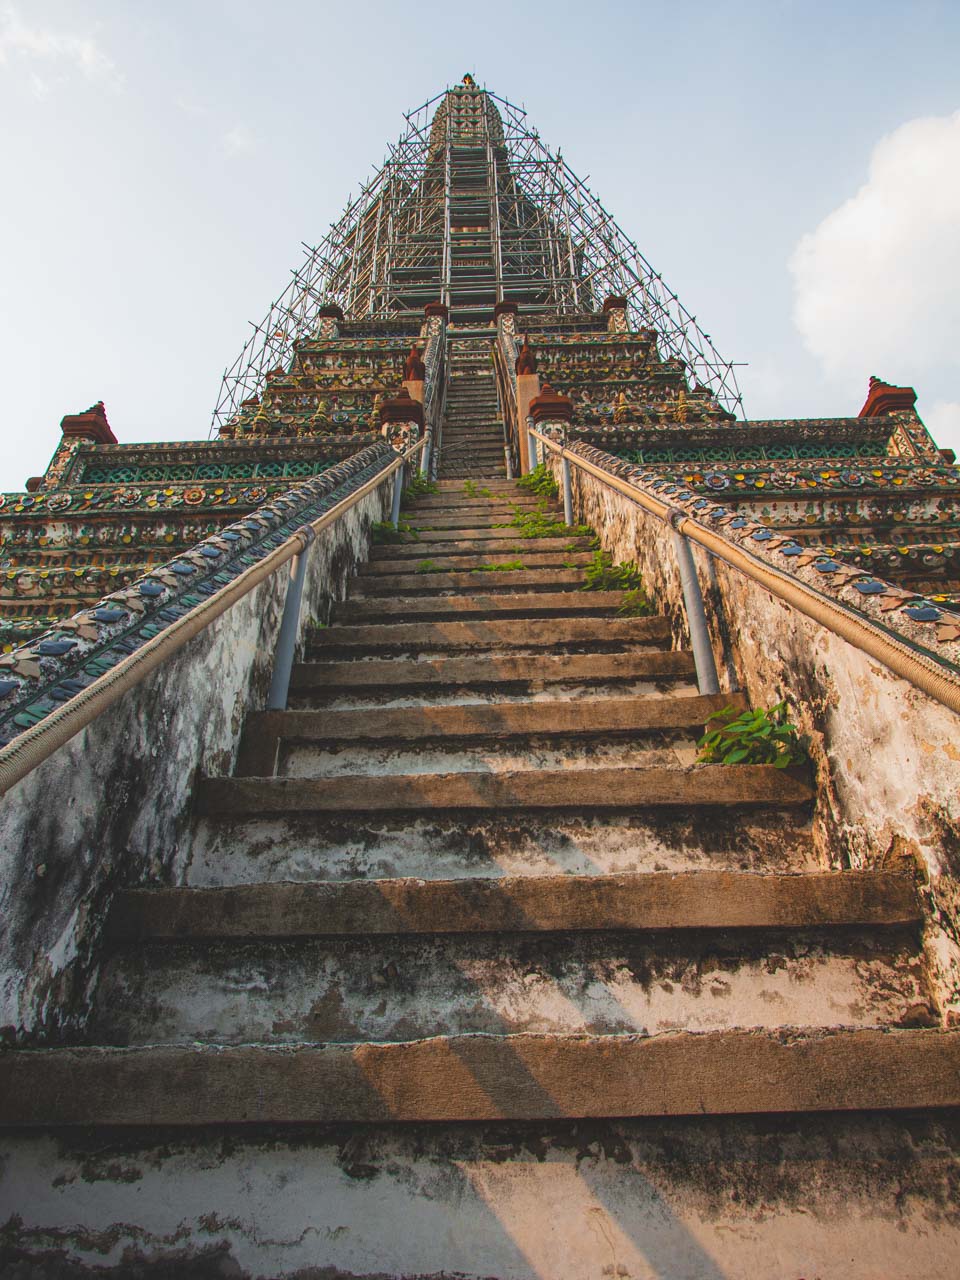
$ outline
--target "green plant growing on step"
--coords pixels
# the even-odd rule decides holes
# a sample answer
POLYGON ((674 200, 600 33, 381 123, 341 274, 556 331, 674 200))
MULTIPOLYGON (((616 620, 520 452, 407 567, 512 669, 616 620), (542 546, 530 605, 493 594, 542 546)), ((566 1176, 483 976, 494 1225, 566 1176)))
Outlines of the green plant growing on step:
POLYGON ((615 565, 609 552, 602 550, 595 550, 592 561, 585 569, 585 582, 580 589, 584 591, 628 591, 643 590, 643 578, 636 565, 622 563, 615 565))
POLYGON ((700 762, 726 764, 769 764, 779 769, 809 763, 809 755, 795 725, 789 722, 786 702, 782 701, 767 709, 760 708, 741 712, 730 706, 712 714, 708 720, 705 733, 698 743, 700 762))
POLYGON ((419 562, 416 569, 417 573, 421 574, 442 573, 447 572, 447 569, 443 566, 430 559, 426 559, 419 562))
MULTIPOLYGON (((494 527, 517 529, 521 538, 528 539, 596 536, 592 528, 585 525, 567 526, 562 519, 547 510, 544 505, 540 505, 535 511, 527 511, 518 507, 513 508, 514 514, 511 520, 506 522, 497 522, 494 527)), ((571 545, 570 550, 578 549, 571 545)))
POLYGON ((419 540, 419 532, 416 526, 400 520, 396 528, 389 522, 377 522, 372 525, 372 540, 375 545, 397 544, 415 540, 419 540))
POLYGON ((517 487, 525 491, 530 492, 546 498, 555 498, 559 492, 557 484, 552 474, 545 464, 541 463, 528 473, 517 480, 517 487))
POLYGON ((470 498, 474 498, 478 496, 478 492, 476 484, 472 479, 467 479, 464 483, 463 490, 466 497, 470 498))
POLYGON ((642 586, 626 591, 617 611, 618 616, 627 617, 633 617, 650 616, 653 612, 653 608, 642 586))
POLYGON ((508 572, 524 570, 525 566, 521 560, 514 560, 512 561, 487 564, 475 567, 471 572, 477 573, 488 572, 508 572))
POLYGON ((401 505, 407 505, 418 497, 432 495, 439 493, 439 488, 438 484, 417 474, 410 481, 402 492, 401 505))

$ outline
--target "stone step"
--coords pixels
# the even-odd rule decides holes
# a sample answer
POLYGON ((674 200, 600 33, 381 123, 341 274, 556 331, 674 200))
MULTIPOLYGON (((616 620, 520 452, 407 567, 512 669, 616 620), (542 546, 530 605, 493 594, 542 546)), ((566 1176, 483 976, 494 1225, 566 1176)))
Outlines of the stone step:
MULTIPOLYGON (((633 1034, 654 1036, 670 1032, 716 1032, 734 1025, 760 1030, 930 1026, 936 1022, 925 987, 915 927, 828 925, 665 930, 549 928, 517 919, 509 907, 503 922, 480 921, 480 929, 442 933, 444 919, 416 921, 422 929, 366 933, 353 928, 341 935, 213 934, 115 946, 105 957, 83 1038, 86 1044, 215 1043, 219 1045, 388 1042, 467 1034, 633 1034)), ((549 893, 547 881, 524 881, 549 893)), ((261 930, 271 921, 260 919, 249 922, 261 930)))
POLYGON ((462 704, 396 708, 380 707, 352 710, 282 710, 251 713, 246 721, 237 772, 245 776, 273 776, 280 741, 343 744, 361 742, 427 742, 557 735, 567 737, 635 735, 655 730, 701 728, 709 716, 727 706, 745 707, 742 695, 719 694, 691 697, 649 699, 609 698, 497 704, 462 704))
POLYGON ((373 596, 368 599, 351 598, 335 607, 334 618, 339 623, 387 621, 391 617, 403 622, 434 621, 465 616, 476 618, 511 617, 570 617, 574 614, 616 614, 624 600, 622 591, 576 591, 583 578, 571 573, 566 584, 558 584, 555 576, 539 575, 542 590, 526 591, 526 573, 425 573, 402 576, 394 581, 399 591, 413 591, 436 578, 436 590, 455 587, 468 589, 480 579, 493 579, 505 589, 498 594, 445 595, 373 596), (549 590, 552 585, 572 585, 573 591, 549 590))
MULTIPOLYGON (((522 491, 517 488, 517 482, 513 480, 501 479, 491 483, 489 487, 493 493, 506 496, 511 498, 522 491)), ((454 481, 438 480, 437 484, 441 492, 451 491, 461 493, 463 492, 462 485, 454 481)))
POLYGON ((805 774, 763 766, 653 766, 504 770, 491 773, 477 769, 451 773, 347 774, 337 777, 232 778, 214 777, 201 780, 195 793, 199 811, 207 815, 234 817, 245 815, 326 812, 418 812, 438 810, 516 811, 526 809, 596 811, 668 806, 806 805, 815 794, 805 774))
POLYGON ((425 623, 366 624, 351 626, 334 625, 312 632, 308 652, 345 648, 367 651, 379 649, 430 651, 453 649, 463 651, 499 648, 530 649, 545 648, 615 646, 665 644, 670 640, 670 622, 662 617, 634 618, 568 618, 549 620, 497 619, 473 622, 452 621, 425 623))
POLYGON ((304 883, 269 883, 206 889, 165 887, 120 890, 113 901, 106 930, 111 941, 138 944, 154 941, 473 933, 500 930, 507 932, 576 931, 680 931, 730 929, 812 929, 861 926, 916 926, 923 918, 914 883, 909 876, 877 871, 836 871, 797 875, 759 875, 741 872, 690 872, 576 876, 568 875, 447 880, 391 879, 304 883))
POLYGON ((410 690, 524 686, 545 686, 559 683, 585 684, 646 679, 669 680, 690 678, 695 670, 691 651, 652 648, 644 651, 578 654, 497 654, 462 657, 363 659, 348 661, 308 662, 294 665, 291 677, 292 694, 353 690, 402 692, 410 690))
MULTIPOLYGON (((514 512, 488 514, 460 513, 454 509, 441 513, 422 513, 410 508, 403 508, 402 518, 418 530, 423 541, 423 534, 442 534, 446 538, 458 537, 462 534, 470 538, 479 538, 486 535, 502 537, 512 532, 514 527, 509 524, 514 512)), ((480 485, 487 479, 477 472, 465 477, 473 479, 480 485)), ((463 477, 455 479, 455 483, 461 483, 463 477)))
POLYGON ((721 870, 784 873, 818 872, 823 868, 812 838, 809 815, 803 810, 778 807, 693 807, 684 809, 658 808, 629 813, 611 811, 591 813, 530 810, 524 813, 485 813, 474 810, 451 814, 329 813, 223 816, 198 819, 183 882, 194 887, 275 881, 306 882, 380 878, 465 879, 529 876, 620 874, 627 872, 721 870))
POLYGON ((574 1118, 690 1116, 942 1108, 960 1106, 960 1031, 871 1029, 809 1035, 733 1030, 700 1034, 554 1036, 550 1035, 458 1036, 385 1044, 280 1047, 154 1046, 132 1049, 89 1048, 10 1051, 0 1057, 0 1125, 15 1129, 43 1126, 191 1126, 221 1124, 413 1123, 574 1118))
POLYGON ((508 499, 500 495, 489 498, 480 495, 473 497, 444 491, 440 493, 417 497, 412 509, 416 514, 458 512, 485 515, 497 514, 497 518, 510 518, 516 506, 533 511, 543 504, 547 510, 555 511, 562 517, 563 505, 553 501, 544 504, 542 499, 519 490, 516 497, 508 499))
MULTIPOLYGON (((535 551, 524 554, 508 555, 509 559, 520 559, 526 568, 544 568, 553 566, 559 569, 591 565, 594 561, 594 553, 585 551, 565 551, 563 541, 552 540, 556 548, 549 551, 535 551)), ((477 569, 492 562, 489 556, 473 553, 444 553, 431 548, 428 554, 422 557, 422 561, 434 561, 446 570, 477 569)), ((382 557, 358 565, 357 578, 362 581, 367 578, 398 573, 409 573, 411 568, 411 557, 382 557)))
POLYGON ((470 590, 480 583, 487 591, 518 592, 547 592, 565 588, 565 594, 578 593, 586 580, 581 570, 559 570, 551 568, 540 570, 532 569, 501 571, 490 570, 427 574, 409 573, 380 578, 370 577, 352 580, 348 585, 349 600, 378 600, 391 597, 400 592, 405 595, 428 596, 444 591, 470 590))
POLYGON ((448 535, 443 539, 433 536, 418 539, 403 543, 393 543, 374 546, 370 554, 370 561, 424 558, 424 546, 428 548, 428 555, 461 554, 468 551, 485 556, 492 552, 527 553, 592 550, 594 540, 588 536, 576 538, 566 534, 556 537, 533 539, 522 538, 517 530, 501 529, 499 538, 492 536, 476 540, 470 536, 453 538, 448 535), (482 542, 482 546, 476 546, 476 542, 482 542))
MULTIPOLYGON (((409 540, 396 544, 388 544, 399 552, 400 548, 409 547, 411 556, 421 546, 438 542, 464 542, 481 543, 475 550, 483 554, 491 541, 499 541, 510 547, 525 547, 533 541, 549 541, 551 545, 565 547, 577 541, 568 531, 556 538, 534 540, 520 537, 520 530, 505 521, 482 524, 473 524, 474 517, 469 517, 471 523, 466 527, 439 525, 417 524, 404 513, 404 519, 417 533, 417 538, 407 535, 409 540)), ((585 536, 583 546, 588 547, 592 545, 592 538, 585 536)), ((461 484, 458 479, 446 483, 461 484)))

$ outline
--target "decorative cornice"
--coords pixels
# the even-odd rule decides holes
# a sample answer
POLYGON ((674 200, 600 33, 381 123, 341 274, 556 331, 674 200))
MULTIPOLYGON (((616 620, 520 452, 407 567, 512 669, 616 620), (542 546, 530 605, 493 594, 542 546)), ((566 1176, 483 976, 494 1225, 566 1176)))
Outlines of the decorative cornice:
POLYGON ((911 387, 895 386, 884 382, 875 376, 871 376, 867 398, 858 416, 862 418, 885 416, 890 413, 913 410, 917 397, 916 391, 911 387))

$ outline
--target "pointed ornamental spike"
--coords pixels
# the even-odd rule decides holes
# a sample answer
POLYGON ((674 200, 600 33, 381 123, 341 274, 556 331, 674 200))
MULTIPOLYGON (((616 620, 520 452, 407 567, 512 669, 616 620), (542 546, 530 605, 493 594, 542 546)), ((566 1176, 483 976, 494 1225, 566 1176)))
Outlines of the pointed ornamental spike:
POLYGON ((518 375, 529 374, 535 374, 537 371, 537 363, 532 349, 529 344, 528 338, 525 336, 519 353, 516 362, 516 372, 518 375))
POLYGON ((426 374, 425 366, 418 347, 414 342, 404 364, 404 381, 424 381, 426 374))

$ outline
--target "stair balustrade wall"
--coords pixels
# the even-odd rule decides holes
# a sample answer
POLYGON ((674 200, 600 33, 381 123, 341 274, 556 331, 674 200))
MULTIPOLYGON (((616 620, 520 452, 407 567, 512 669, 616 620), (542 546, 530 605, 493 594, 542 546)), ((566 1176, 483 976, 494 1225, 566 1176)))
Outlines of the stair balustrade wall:
MULTIPOLYGON (((181 874, 196 777, 233 770, 242 722, 248 711, 265 705, 289 572, 285 565, 230 608, 8 792, 0 809, 0 876, 6 915, 0 950, 0 1022, 9 1040, 51 1044, 82 1027, 103 922, 115 887, 144 878, 177 880, 181 874)), ((344 597, 347 577, 368 551, 371 524, 389 516, 393 476, 320 534, 309 549, 298 648, 312 624, 327 618, 332 601, 344 597)))
MULTIPOLYGON (((818 799, 814 817, 814 838, 824 869, 869 868, 911 864, 924 888, 926 913, 925 951, 941 1017, 945 1026, 960 1023, 960 862, 955 851, 960 848, 960 765, 957 715, 856 647, 775 597, 741 572, 692 545, 722 691, 743 690, 752 707, 769 707, 785 698, 810 752, 817 778, 818 799)), ((689 644, 678 565, 673 548, 671 527, 573 465, 574 521, 591 525, 615 562, 637 563, 656 608, 670 618, 675 648, 689 644)), ((561 484, 559 459, 550 454, 549 464, 561 484)))

